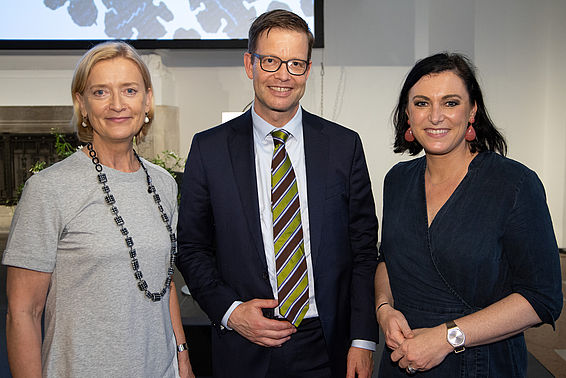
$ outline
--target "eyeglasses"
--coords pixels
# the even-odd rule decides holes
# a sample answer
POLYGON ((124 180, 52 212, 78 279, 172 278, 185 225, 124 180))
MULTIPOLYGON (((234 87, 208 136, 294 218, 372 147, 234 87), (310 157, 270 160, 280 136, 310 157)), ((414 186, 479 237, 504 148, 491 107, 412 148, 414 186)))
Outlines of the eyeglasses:
POLYGON ((261 55, 256 53, 250 54, 258 58, 260 62, 260 66, 264 71, 269 72, 277 72, 284 62, 290 75, 299 76, 304 75, 306 72, 309 64, 307 61, 299 59, 293 59, 284 61, 278 57, 274 56, 266 55, 261 55))

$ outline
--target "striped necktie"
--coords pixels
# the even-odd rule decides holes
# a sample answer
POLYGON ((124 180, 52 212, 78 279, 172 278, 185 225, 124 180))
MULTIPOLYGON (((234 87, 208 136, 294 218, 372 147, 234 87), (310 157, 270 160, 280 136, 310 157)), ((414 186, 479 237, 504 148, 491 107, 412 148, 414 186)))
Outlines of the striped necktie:
POLYGON ((273 233, 275 258, 276 262, 279 308, 280 314, 294 325, 299 326, 308 309, 308 301, 309 297, 307 268, 305 257, 298 190, 295 173, 285 147, 285 143, 290 134, 286 130, 272 130, 274 149, 271 168, 273 233))

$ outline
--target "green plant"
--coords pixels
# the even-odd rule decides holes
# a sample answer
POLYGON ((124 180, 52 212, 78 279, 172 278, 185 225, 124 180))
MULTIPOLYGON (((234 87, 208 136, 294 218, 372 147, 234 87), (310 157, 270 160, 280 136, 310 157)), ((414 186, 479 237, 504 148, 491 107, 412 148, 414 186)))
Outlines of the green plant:
POLYGON ((55 146, 57 155, 62 159, 66 158, 76 152, 77 148, 73 147, 70 143, 65 140, 65 136, 63 134, 59 133, 52 129, 51 134, 56 137, 55 146))
POLYGON ((29 172, 34 173, 36 173, 46 168, 46 164, 48 164, 44 161, 38 161, 34 163, 34 164, 29 170, 29 172))
MULTIPOLYGON (((65 139, 65 135, 56 131, 55 129, 51 129, 51 134, 56 137, 55 144, 55 148, 57 156, 61 160, 71 155, 78 150, 75 147, 65 139)), ((33 166, 28 170, 32 173, 37 173, 46 168, 47 168, 47 163, 44 161, 36 161, 33 166)))
MULTIPOLYGON (((61 160, 73 154, 77 149, 70 143, 65 139, 65 135, 56 131, 55 129, 51 129, 51 134, 55 136, 55 148, 57 156, 61 160)), ((29 170, 32 174, 38 173, 47 167, 47 161, 36 161, 33 165, 29 170)), ((20 183, 16 189, 17 202, 21 198, 21 194, 22 194, 25 183, 20 183)))
POLYGON ((165 169, 176 179, 178 171, 183 169, 183 165, 184 163, 182 158, 177 155, 174 151, 164 150, 161 155, 159 154, 154 158, 148 160, 151 162, 165 169))
MULTIPOLYGON (((26 183, 20 183, 16 189, 16 195, 18 200, 18 202, 21 197, 25 184, 26 183)), ((6 205, 7 204, 8 205, 11 203, 7 201, 6 205)))
POLYGON ((179 188, 177 198, 178 203, 180 203, 180 188, 182 176, 182 171, 184 167, 184 160, 180 157, 173 151, 165 150, 161 154, 157 154, 155 158, 148 160, 151 162, 163 168, 168 171, 175 180, 179 188), (181 177, 177 177, 180 172, 181 177))

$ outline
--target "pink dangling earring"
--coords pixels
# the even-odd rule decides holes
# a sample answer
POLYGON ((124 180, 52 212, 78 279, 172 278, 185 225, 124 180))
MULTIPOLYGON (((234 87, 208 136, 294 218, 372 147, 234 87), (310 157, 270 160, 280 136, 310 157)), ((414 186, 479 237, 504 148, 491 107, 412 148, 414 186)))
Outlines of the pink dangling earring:
POLYGON ((406 130, 406 131, 404 135, 404 139, 408 142, 414 142, 415 140, 415 138, 410 127, 406 130))
POLYGON ((472 123, 471 122, 466 132, 465 139, 465 140, 469 142, 474 141, 476 138, 476 132, 474 128, 472 123))

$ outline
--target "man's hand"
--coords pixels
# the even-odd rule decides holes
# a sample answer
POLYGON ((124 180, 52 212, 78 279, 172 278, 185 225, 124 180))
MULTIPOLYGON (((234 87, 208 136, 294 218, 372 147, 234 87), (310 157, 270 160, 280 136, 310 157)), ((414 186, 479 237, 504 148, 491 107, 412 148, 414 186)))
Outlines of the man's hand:
POLYGON ((346 378, 371 378, 374 364, 373 359, 373 351, 361 348, 354 347, 350 347, 347 358, 347 374, 346 378))
POLYGON ((275 308, 279 303, 273 299, 253 299, 239 305, 231 314, 227 322, 228 326, 250 341, 264 347, 271 347, 280 346, 290 339, 290 335, 296 332, 296 328, 292 324, 287 321, 283 321, 270 319, 263 317, 262 308, 275 308))

